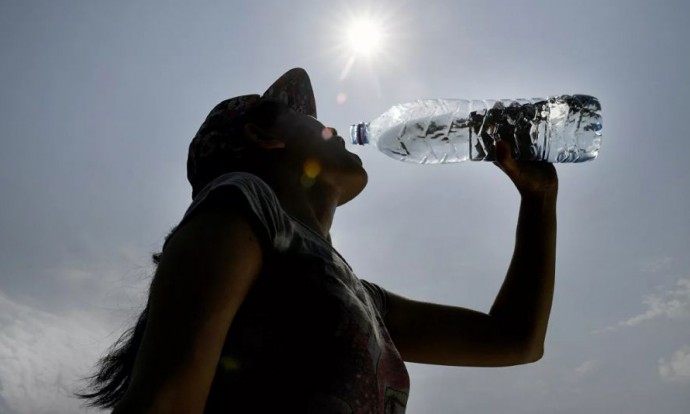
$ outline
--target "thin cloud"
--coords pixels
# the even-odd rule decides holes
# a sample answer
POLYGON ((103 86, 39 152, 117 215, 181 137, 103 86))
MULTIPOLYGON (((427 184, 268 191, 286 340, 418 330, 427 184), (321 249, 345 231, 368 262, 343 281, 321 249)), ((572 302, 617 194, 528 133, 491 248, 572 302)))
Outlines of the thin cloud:
POLYGON ((585 376, 596 371, 599 366, 599 362, 596 360, 587 360, 575 368, 575 372, 579 377, 585 376))
POLYGON ((3 414, 26 414, 96 412, 79 407, 83 402, 71 397, 71 393, 82 388, 84 384, 77 381, 90 374, 91 369, 100 355, 112 340, 113 333, 108 331, 99 321, 85 312, 66 315, 58 315, 38 310, 14 301, 0 290, 0 407, 3 414))
POLYGON ((666 256, 647 261, 643 264, 641 270, 648 273, 658 273, 663 271, 667 269, 672 261, 671 257, 666 256))
POLYGON ((646 295, 643 299, 643 304, 647 307, 645 311, 639 314, 621 321, 615 325, 594 331, 593 333, 599 333, 610 332, 625 327, 633 327, 654 319, 663 318, 675 320, 690 317, 690 279, 679 279, 673 288, 662 293, 646 295))
POLYGON ((674 352, 669 358, 660 358, 658 362, 658 368, 660 376, 664 381, 685 384, 690 382, 690 346, 685 346, 674 352))

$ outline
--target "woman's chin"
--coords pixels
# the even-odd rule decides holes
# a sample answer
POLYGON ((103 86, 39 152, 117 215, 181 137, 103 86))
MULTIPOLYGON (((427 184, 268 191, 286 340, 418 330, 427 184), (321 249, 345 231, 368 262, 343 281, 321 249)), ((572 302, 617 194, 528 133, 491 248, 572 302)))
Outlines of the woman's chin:
POLYGON ((338 204, 340 206, 352 200, 364 190, 368 182, 368 175, 365 169, 360 165, 356 172, 355 170, 346 175, 341 182, 342 194, 338 204))

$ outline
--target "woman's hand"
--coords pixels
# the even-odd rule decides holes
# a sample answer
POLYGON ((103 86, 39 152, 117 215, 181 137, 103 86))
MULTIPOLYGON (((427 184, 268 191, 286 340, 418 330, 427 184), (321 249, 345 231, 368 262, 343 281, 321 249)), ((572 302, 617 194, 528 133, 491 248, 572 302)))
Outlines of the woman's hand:
POLYGON ((497 141, 495 145, 497 161, 493 163, 504 171, 515 185, 522 197, 556 197, 558 190, 558 179, 555 168, 552 163, 544 162, 520 161, 513 159, 511 146, 508 142, 502 141, 497 141))

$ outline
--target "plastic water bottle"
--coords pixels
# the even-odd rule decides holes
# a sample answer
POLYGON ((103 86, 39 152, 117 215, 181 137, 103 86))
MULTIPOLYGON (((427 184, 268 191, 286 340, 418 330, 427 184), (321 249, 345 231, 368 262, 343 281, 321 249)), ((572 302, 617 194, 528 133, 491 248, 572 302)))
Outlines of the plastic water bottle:
POLYGON ((426 164, 454 163, 468 160, 475 161, 495 161, 495 141, 507 140, 511 145, 515 159, 564 163, 584 162, 596 158, 601 144, 602 130, 601 106, 597 98, 586 95, 564 95, 544 98, 506 100, 466 100, 452 99, 420 100, 394 106, 371 122, 351 125, 350 132, 352 143, 362 145, 374 143, 381 152, 395 159, 408 162, 426 164))

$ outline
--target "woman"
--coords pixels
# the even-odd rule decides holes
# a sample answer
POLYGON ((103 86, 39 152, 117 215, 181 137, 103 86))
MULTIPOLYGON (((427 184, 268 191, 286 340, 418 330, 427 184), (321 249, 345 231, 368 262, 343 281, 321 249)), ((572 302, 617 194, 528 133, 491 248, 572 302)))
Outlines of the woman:
POLYGON ((506 366, 533 362, 541 358, 552 298, 555 263, 557 177, 552 164, 514 162, 506 143, 497 144, 497 165, 510 177, 522 196, 514 255, 504 283, 488 315, 468 309, 410 300, 355 276, 348 264, 331 245, 329 231, 336 208, 357 196, 367 184, 367 175, 358 157, 348 151, 335 130, 318 122, 311 84, 304 69, 291 69, 261 95, 247 95, 223 101, 212 110, 189 147, 188 177, 193 189, 193 202, 176 228, 167 236, 162 253, 153 257, 158 266, 152 282, 147 306, 129 336, 121 338, 122 345, 101 361, 101 368, 92 383, 97 392, 81 395, 100 407, 114 407, 114 413, 290 412, 317 413, 404 413, 410 382, 403 361, 460 366, 506 366))

